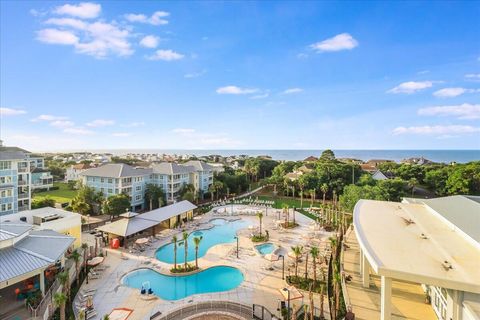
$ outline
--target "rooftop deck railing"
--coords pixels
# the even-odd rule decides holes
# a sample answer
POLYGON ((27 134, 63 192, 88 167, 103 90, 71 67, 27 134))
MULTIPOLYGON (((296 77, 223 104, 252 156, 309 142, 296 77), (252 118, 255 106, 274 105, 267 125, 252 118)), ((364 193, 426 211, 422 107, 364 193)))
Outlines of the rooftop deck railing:
POLYGON ((150 317, 151 320, 182 320, 192 316, 201 314, 209 312, 221 312, 230 313, 241 317, 245 319, 252 319, 253 317, 252 307, 238 303, 229 301, 210 301, 206 302, 200 302, 189 305, 175 310, 167 314, 162 316, 161 314, 157 315, 155 314, 150 317))

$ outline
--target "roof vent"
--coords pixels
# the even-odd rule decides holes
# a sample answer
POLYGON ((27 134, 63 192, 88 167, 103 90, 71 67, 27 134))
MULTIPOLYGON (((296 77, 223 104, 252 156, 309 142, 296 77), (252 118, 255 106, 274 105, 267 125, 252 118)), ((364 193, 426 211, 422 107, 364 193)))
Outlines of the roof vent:
POLYGON ((452 266, 446 259, 442 264, 443 268, 444 266, 445 271, 449 271, 449 270, 454 268, 452 266))
POLYGON ((23 216, 24 217, 20 217, 20 221, 27 222, 27 218, 23 216))
POLYGON ((421 233, 421 238, 424 239, 428 239, 428 236, 423 233, 421 233))

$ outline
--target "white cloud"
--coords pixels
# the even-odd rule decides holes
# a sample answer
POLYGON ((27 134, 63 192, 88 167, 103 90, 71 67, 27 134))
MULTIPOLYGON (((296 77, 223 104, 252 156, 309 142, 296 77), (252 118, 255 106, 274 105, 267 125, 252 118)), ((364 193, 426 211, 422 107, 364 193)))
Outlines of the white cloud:
POLYGON ((456 117, 459 119, 465 119, 469 120, 476 119, 480 119, 480 104, 473 104, 465 103, 460 105, 442 106, 436 106, 418 109, 418 115, 431 116, 451 116, 456 117))
POLYGON ((282 92, 282 94, 294 94, 303 92, 304 90, 300 88, 289 88, 282 92))
POLYGON ((440 98, 444 98, 455 97, 463 94, 469 91, 467 89, 459 87, 453 87, 451 88, 445 88, 434 92, 433 95, 440 98))
POLYGON ((158 45, 160 41, 159 37, 152 35, 147 35, 141 39, 140 44, 142 47, 151 48, 156 48, 158 45))
POLYGON ((56 120, 51 122, 50 123, 51 127, 52 126, 61 128, 72 127, 74 126, 74 122, 67 120, 56 120))
POLYGON ((112 133, 112 136, 117 137, 128 137, 132 135, 131 133, 125 132, 119 132, 115 133, 112 133))
POLYGON ((0 115, 3 116, 13 116, 18 115, 25 114, 27 113, 25 110, 19 109, 10 108, 4 107, 0 107, 0 115))
POLYGON ((46 19, 45 24, 57 25, 55 26, 70 27, 76 29, 83 30, 87 28, 88 25, 89 24, 81 20, 73 18, 51 18, 47 20, 46 19))
POLYGON ((480 127, 476 127, 465 125, 451 125, 441 126, 443 125, 430 126, 425 126, 398 127, 393 130, 393 134, 397 135, 406 134, 431 135, 455 135, 468 134, 480 132, 480 127))
POLYGON ((387 91, 387 93, 392 93, 396 94, 400 93, 411 94, 424 89, 429 88, 433 86, 433 82, 431 81, 420 81, 422 82, 408 81, 410 82, 405 82, 387 91))
POLYGON ((168 12, 162 11, 156 11, 149 17, 143 14, 127 14, 125 15, 125 19, 131 22, 145 23, 153 25, 164 25, 168 24, 168 20, 164 19, 170 15, 168 12))
POLYGON ((96 119, 86 124, 87 126, 92 127, 102 127, 114 125, 115 121, 113 120, 96 119))
POLYGON ((250 99, 263 99, 268 97, 269 95, 268 91, 267 93, 256 95, 250 97, 250 99))
POLYGON ((201 76, 205 74, 206 72, 206 70, 202 70, 201 72, 197 72, 189 73, 184 75, 184 78, 196 78, 201 76))
POLYGON ((318 52, 331 52, 345 50, 350 50, 358 46, 358 41, 353 38, 350 34, 346 33, 342 33, 335 36, 331 38, 310 45, 310 49, 311 48, 318 52))
POLYGON ((125 125, 122 126, 124 127, 140 127, 145 125, 145 122, 133 122, 129 123, 125 125))
POLYGON ((94 133, 93 131, 80 127, 76 127, 78 128, 65 128, 63 131, 63 132, 76 135, 93 135, 94 133))
POLYGON ((66 120, 69 118, 67 117, 61 116, 47 115, 43 114, 31 120, 32 122, 45 121, 59 121, 66 120))
POLYGON ((86 2, 82 2, 77 5, 73 5, 67 4, 55 8, 54 13, 61 15, 68 15, 77 17, 85 19, 94 18, 98 17, 101 11, 101 5, 94 3, 86 2))
POLYGON ((243 88, 236 86, 231 85, 229 86, 221 87, 216 90, 217 93, 220 94, 232 94, 236 95, 249 94, 255 93, 259 91, 258 89, 252 88, 243 88))
POLYGON ((154 55, 148 56, 147 59, 152 60, 157 60, 170 61, 179 60, 184 58, 184 55, 169 49, 168 50, 164 50, 160 49, 162 50, 157 50, 154 55))
POLYGON ((37 40, 46 43, 50 44, 71 45, 75 45, 79 42, 79 38, 73 33, 69 31, 66 31, 55 29, 48 28, 37 31, 37 40))
POLYGON ((172 130, 173 133, 182 134, 190 134, 195 132, 195 129, 189 128, 176 128, 172 130))
POLYGON ((480 79, 480 73, 478 74, 465 74, 465 78, 472 79, 480 79))

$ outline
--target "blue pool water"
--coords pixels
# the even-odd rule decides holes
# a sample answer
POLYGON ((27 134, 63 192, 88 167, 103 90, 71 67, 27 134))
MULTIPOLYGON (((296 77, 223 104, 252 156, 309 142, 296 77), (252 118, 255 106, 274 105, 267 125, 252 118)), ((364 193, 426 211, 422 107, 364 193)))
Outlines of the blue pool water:
MULTIPOLYGON (((209 222, 215 226, 213 228, 206 230, 199 230, 190 234, 188 240, 187 261, 193 261, 195 258, 195 246, 193 242, 193 237, 202 237, 198 252, 198 258, 204 256, 210 247, 223 243, 230 243, 235 241, 236 232, 240 229, 244 228, 249 224, 242 220, 238 220, 229 222, 224 219, 214 219, 209 222)), ((172 242, 163 246, 158 249, 155 254, 156 258, 161 261, 172 264, 174 263, 174 246, 172 242)), ((184 247, 183 240, 179 240, 177 243, 177 264, 184 263, 184 247)))
POLYGON ((128 274, 122 279, 123 284, 140 290, 145 282, 149 282, 150 287, 156 295, 165 300, 178 300, 194 294, 217 292, 226 291, 233 289, 240 285, 244 279, 242 272, 236 268, 224 266, 215 266, 195 274, 183 276, 172 276, 164 275, 150 269, 139 269, 128 274))
POLYGON ((262 255, 269 254, 273 252, 275 248, 275 246, 271 243, 263 243, 265 244, 256 245, 255 247, 258 252, 262 255))

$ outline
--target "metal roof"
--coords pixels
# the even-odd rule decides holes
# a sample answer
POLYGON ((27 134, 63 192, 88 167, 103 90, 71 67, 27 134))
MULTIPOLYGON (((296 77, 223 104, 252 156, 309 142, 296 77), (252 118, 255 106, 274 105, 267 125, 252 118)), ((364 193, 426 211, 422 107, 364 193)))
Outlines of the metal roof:
POLYGON ((124 218, 108 224, 106 224, 95 229, 105 232, 125 237, 129 236, 157 225, 159 223, 158 221, 143 219, 138 216, 131 218, 124 218))
POLYGON ((473 241, 457 228, 453 228, 447 221, 423 204, 416 204, 369 200, 360 200, 356 205, 354 211, 354 230, 360 246, 376 274, 401 280, 432 285, 451 289, 476 293, 480 293, 480 244, 473 241))
POLYGON ((149 169, 143 168, 135 168, 127 164, 119 163, 110 163, 94 168, 88 169, 80 173, 81 176, 91 176, 113 178, 117 178, 139 176, 148 175, 152 173, 152 169, 148 168, 149 169))
POLYGON ((187 162, 183 165, 192 166, 198 171, 204 171, 213 170, 213 167, 210 165, 202 161, 196 160, 191 160, 187 162))
POLYGON ((11 146, 0 146, 0 160, 20 160, 27 159, 30 152, 20 148, 11 146))
POLYGON ((163 163, 154 164, 152 165, 153 173, 162 174, 169 174, 167 175, 178 174, 191 173, 196 171, 195 167, 187 165, 182 165, 175 163, 161 162, 163 163))
POLYGON ((7 222, 3 221, 1 222, 0 223, 0 241, 6 240, 9 239, 14 238, 32 229, 33 227, 32 225, 22 222, 7 222))
POLYGON ((75 238, 61 234, 51 230, 42 230, 38 231, 31 231, 30 234, 10 247, 0 249, 0 282, 6 281, 10 279, 41 268, 45 268, 61 258, 64 253, 73 243, 75 238))
POLYGON ((436 212, 474 240, 480 244, 480 196, 470 196, 456 195, 447 197, 428 199, 406 198, 403 201, 410 203, 420 203, 424 204, 436 212))
POLYGON ((198 207, 186 200, 184 200, 179 202, 163 207, 141 214, 138 217, 140 218, 152 220, 160 222, 189 211, 193 210, 198 207))

